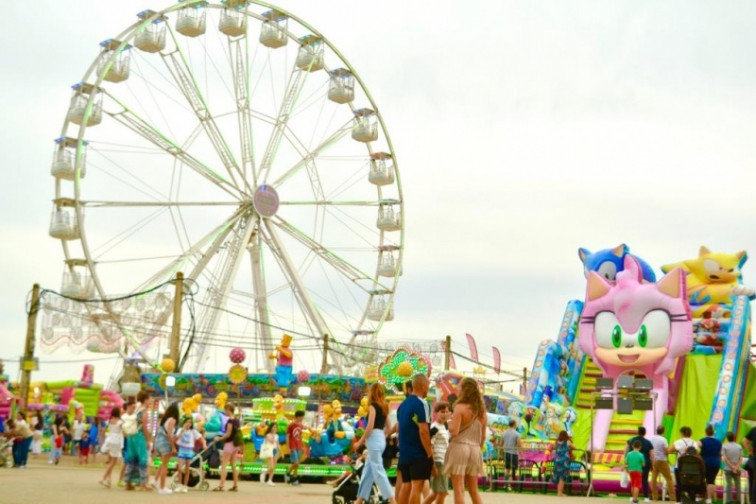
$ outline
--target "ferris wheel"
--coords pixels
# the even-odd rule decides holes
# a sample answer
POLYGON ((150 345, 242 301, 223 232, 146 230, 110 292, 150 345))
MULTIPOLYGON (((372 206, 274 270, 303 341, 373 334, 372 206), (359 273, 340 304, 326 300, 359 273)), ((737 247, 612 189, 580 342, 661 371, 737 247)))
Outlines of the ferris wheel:
MULTIPOLYGON (((269 353, 284 331, 299 335, 315 350, 329 334, 329 361, 343 370, 375 357, 369 351, 384 323, 393 319, 393 300, 402 267, 404 243, 404 201, 394 151, 380 112, 356 71, 326 38, 294 15, 259 1, 227 0, 221 3, 186 0, 160 11, 142 11, 131 26, 100 44, 99 52, 73 91, 60 136, 55 142, 51 172, 56 187, 49 235, 61 240, 65 259, 62 293, 68 297, 105 300, 163 285, 181 271, 190 282, 196 300, 191 338, 182 340, 183 372, 203 371, 215 350, 239 346, 253 349, 251 368, 270 369, 269 353)), ((172 317, 170 285, 151 303, 141 296, 81 309, 90 349, 118 353, 125 357, 136 352, 153 361, 166 349, 165 336, 172 317)))

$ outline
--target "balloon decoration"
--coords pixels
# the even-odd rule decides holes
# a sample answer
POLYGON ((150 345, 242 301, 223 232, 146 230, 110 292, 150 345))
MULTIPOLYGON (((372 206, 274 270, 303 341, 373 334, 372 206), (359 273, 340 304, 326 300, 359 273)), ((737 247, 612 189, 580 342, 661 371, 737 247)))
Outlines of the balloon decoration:
POLYGON ((307 383, 310 379, 310 373, 306 370, 300 370, 297 374, 297 383, 307 383))
POLYGON ((243 383, 247 378, 248 373, 246 368, 239 364, 234 364, 229 370, 229 379, 231 383, 237 385, 243 383))
POLYGON ((161 362, 161 368, 162 372, 166 373, 170 373, 174 371, 175 369, 175 362, 170 358, 164 358, 161 362))
POLYGON ((380 382, 395 385, 402 384, 416 374, 423 374, 430 377, 431 371, 431 363, 429 358, 406 347, 400 347, 390 356, 389 356, 379 368, 378 373, 380 382))
POLYGON ((183 400, 181 408, 183 413, 187 416, 191 416, 193 412, 198 410, 201 403, 202 397, 200 394, 195 394, 194 396, 187 398, 183 400))
POLYGON ((241 364, 246 358, 245 352, 242 348, 236 347, 230 351, 229 357, 231 361, 235 364, 241 364))

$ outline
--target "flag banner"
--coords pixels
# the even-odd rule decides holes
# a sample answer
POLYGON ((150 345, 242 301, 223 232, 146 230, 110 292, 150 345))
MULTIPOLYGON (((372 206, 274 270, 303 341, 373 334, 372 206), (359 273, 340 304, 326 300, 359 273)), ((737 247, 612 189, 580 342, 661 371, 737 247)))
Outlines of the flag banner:
POLYGON ((470 352, 471 359, 477 362, 478 360, 478 353, 475 341, 473 337, 473 336, 468 333, 466 335, 468 341, 470 352))
POLYGON ((499 349, 495 347, 492 347, 493 357, 494 369, 497 374, 500 374, 501 368, 501 355, 499 349))

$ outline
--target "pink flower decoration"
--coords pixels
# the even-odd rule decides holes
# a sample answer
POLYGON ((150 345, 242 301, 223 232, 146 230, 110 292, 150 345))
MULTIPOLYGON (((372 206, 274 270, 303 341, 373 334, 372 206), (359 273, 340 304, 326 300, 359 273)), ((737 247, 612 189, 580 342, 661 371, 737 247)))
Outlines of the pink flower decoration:
POLYGON ((302 370, 297 373, 297 383, 306 383, 310 378, 310 373, 306 370, 302 370))

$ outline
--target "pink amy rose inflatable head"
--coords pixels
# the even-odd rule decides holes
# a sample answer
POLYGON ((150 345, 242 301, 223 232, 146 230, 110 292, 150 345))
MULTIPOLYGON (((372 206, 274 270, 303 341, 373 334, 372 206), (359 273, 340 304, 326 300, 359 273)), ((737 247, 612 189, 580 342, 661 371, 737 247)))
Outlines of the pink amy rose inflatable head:
POLYGON ((611 284, 594 272, 589 275, 586 294, 586 300, 580 322, 579 342, 581 347, 608 376, 615 377, 629 369, 636 369, 644 372, 649 377, 668 373, 673 369, 676 358, 686 354, 692 349, 693 337, 690 309, 686 296, 685 273, 681 268, 675 268, 656 283, 642 283, 641 267, 633 257, 625 256, 624 270, 618 274, 616 284, 611 284))

